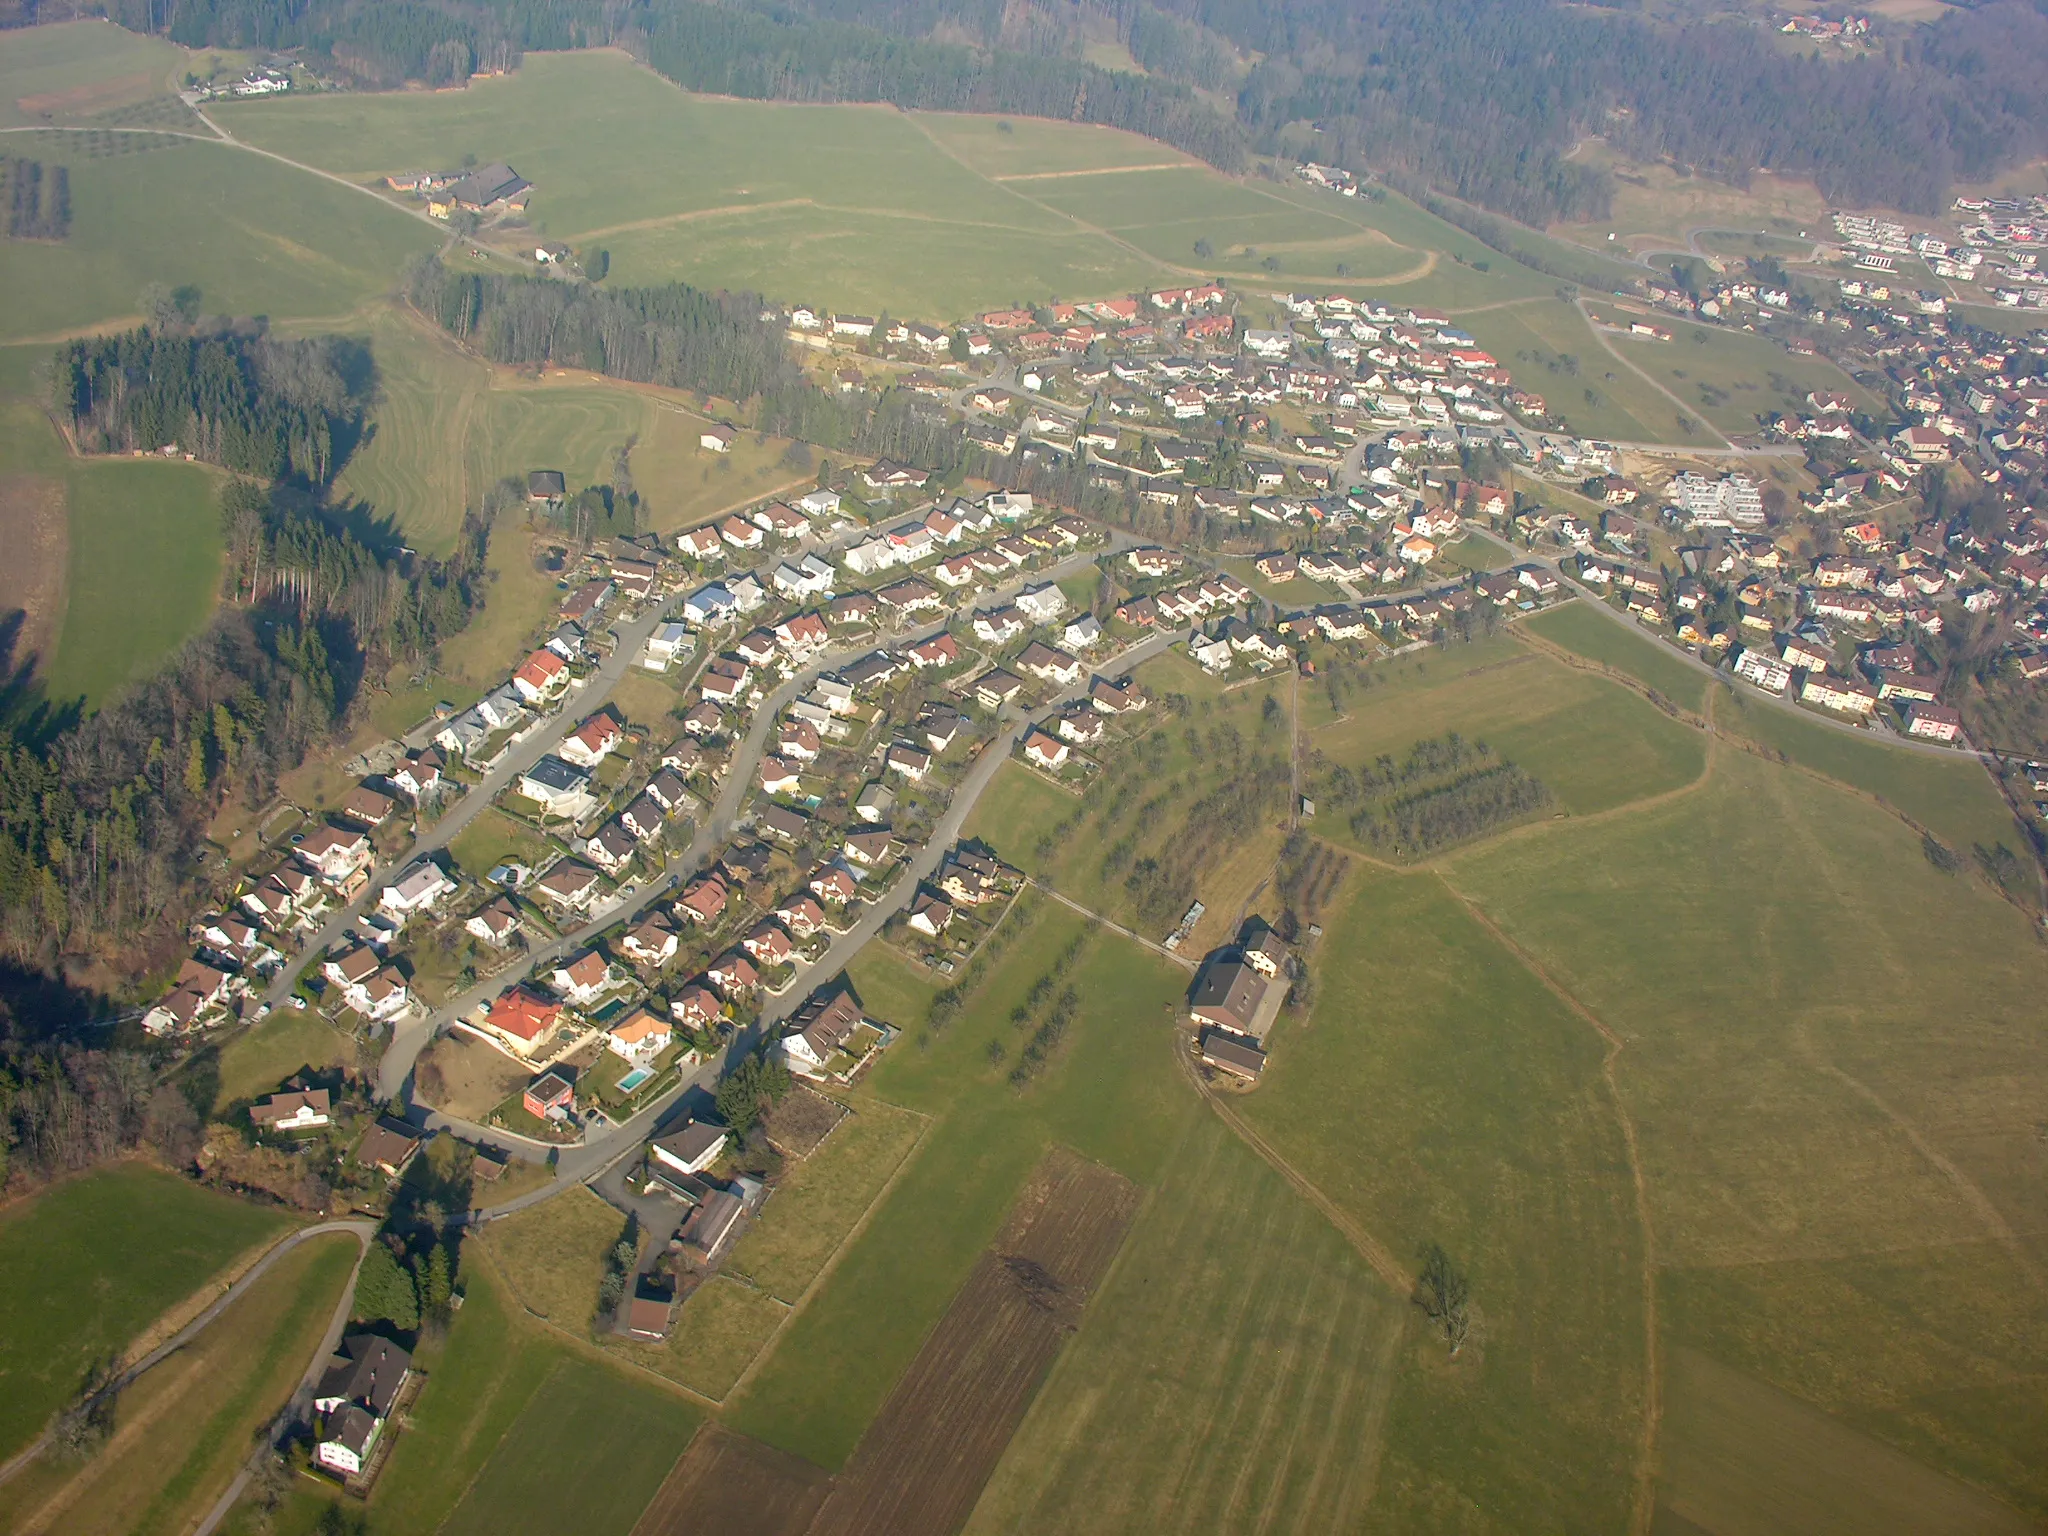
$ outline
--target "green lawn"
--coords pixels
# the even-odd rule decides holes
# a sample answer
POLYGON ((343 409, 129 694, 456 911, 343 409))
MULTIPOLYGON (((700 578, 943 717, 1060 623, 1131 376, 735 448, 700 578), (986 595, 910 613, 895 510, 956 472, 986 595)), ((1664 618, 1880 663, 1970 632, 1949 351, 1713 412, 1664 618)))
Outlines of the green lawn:
POLYGON ((166 657, 205 626, 219 598, 222 551, 215 472, 188 464, 98 462, 74 467, 70 476, 71 544, 68 607, 48 685, 54 698, 83 695, 93 706, 162 668, 166 657))
POLYGON ((1673 702, 1695 712, 1702 710, 1711 678, 1667 647, 1637 632, 1634 625, 1620 625, 1592 609, 1591 601, 1581 600, 1525 619, 1525 626, 1545 640, 1634 677, 1673 702))
MULTIPOLYGON (((1426 659, 1404 658, 1377 671, 1386 683, 1345 697, 1349 717, 1315 731, 1309 740, 1319 758, 1360 769, 1384 754, 1400 760, 1417 741, 1456 732, 1469 741, 1482 741, 1544 782, 1563 811, 1579 816, 1603 811, 1692 782, 1704 768, 1705 738, 1701 732, 1673 721, 1627 688, 1572 669, 1503 637, 1455 648, 1426 659)), ((1340 815, 1320 819, 1318 834, 1346 841, 1340 815)))
POLYGON ((915 120, 922 130, 978 173, 997 179, 1054 175, 1071 171, 1160 165, 1189 159, 1163 142, 1096 125, 1023 117, 999 118, 983 115, 944 113, 918 113, 915 120))
POLYGON ((219 1082, 215 1100, 216 1113, 233 1103, 259 1098, 277 1089, 289 1077, 307 1067, 319 1070, 354 1062, 354 1045, 314 1010, 283 1008, 234 1037, 221 1051, 219 1059, 219 1082))
POLYGON ((866 1007, 907 1031, 853 1097, 857 1109, 869 1096, 924 1111, 935 1121, 907 1172, 726 1416, 730 1425, 831 1468, 840 1465, 1006 1216, 1013 1199, 1048 1144, 1060 1142, 1147 1185, 1162 1178, 1181 1130, 1200 1108, 1170 1063, 1170 1024, 1186 981, 1183 973, 1110 937, 1092 937, 1071 975, 1080 999, 1078 1015, 1044 1074, 1021 1093, 1006 1082, 1023 1040, 1006 1014, 1084 921, 1049 902, 958 1018, 920 1047, 926 988, 885 952, 867 951, 851 970, 866 1007), (988 1058, 991 1040, 1005 1046, 1001 1063, 988 1058))
POLYGON ((1139 1530, 1334 1532, 1358 1528, 1372 1499, 1396 1343, 1407 1322, 1405 1299, 1394 1297, 1326 1220, 1213 1116, 1202 1115, 1189 1125, 1116 1263, 999 1465, 966 1529, 970 1536, 1034 1530, 1112 1536, 1139 1530))
POLYGON ((1284 1027, 1261 1086, 1240 1110, 1289 1162, 1411 1267, 1427 1243, 1438 1242, 1469 1272, 1480 1334, 1454 1363, 1418 1328, 1401 1353, 1375 1515, 1386 1529, 1415 1529, 1451 1507, 1498 1529, 1611 1530, 1626 1524, 1645 1402, 1645 1344, 1641 1268, 1644 1252, 1616 1110, 1600 1079, 1601 1041, 1489 936, 1434 877, 1365 873, 1320 946, 1319 1001, 1306 1028, 1284 1027))
POLYGON ((602 1341, 607 1348, 643 1367, 714 1399, 722 1399, 766 1345, 790 1310, 787 1305, 746 1282, 718 1273, 692 1292, 677 1311, 668 1338, 660 1345, 613 1336, 602 1341))
POLYGON ((291 319, 347 316, 369 297, 393 287, 406 256, 437 244, 433 231, 395 209, 381 210, 365 197, 272 160, 224 145, 194 142, 95 159, 84 153, 73 135, 24 135, 10 150, 70 164, 73 226, 65 242, 0 242, 0 287, 11 296, 0 323, 0 339, 17 340, 133 320, 144 285, 197 286, 207 313, 291 319))
POLYGON ((625 1216, 588 1189, 578 1188, 487 1225, 479 1238, 519 1303, 536 1315, 573 1334, 585 1334, 598 1305, 598 1292, 609 1253, 625 1229, 625 1216))
POLYGON ((0 1458, 28 1443, 75 1393, 93 1361, 119 1352, 168 1308, 189 1296, 234 1258, 286 1229, 284 1215, 200 1188, 191 1182, 136 1162, 86 1173, 24 1200, 0 1217, 0 1293, 8 1297, 0 1339, 0 1458), (148 1264, 131 1262, 146 1252, 148 1264))
POLYGON ((573 1529, 596 1536, 626 1536, 701 1422, 702 1413, 669 1391, 575 1355, 564 1355, 543 1381, 441 1530, 453 1536, 522 1530, 573 1529))
POLYGON ((493 808, 486 808, 450 842, 450 853, 465 873, 481 880, 494 867, 509 860, 521 862, 533 867, 547 855, 553 845, 552 840, 525 824, 493 808))
POLYGON ((1624 1099, 1638 1127, 1660 1259, 1666 1337, 1799 1398, 1939 1469, 1987 1488, 2039 1516, 2048 1511, 2048 1480, 2038 1454, 2048 1393, 2048 1324, 2030 1296, 2045 1254, 2036 1204, 2041 1162, 2038 1106, 2048 1089, 2048 1048, 2037 1025, 2048 967, 2027 919, 1971 881, 1944 875, 1923 858, 1914 834, 1874 806, 1804 775, 1731 752, 1702 792, 1593 827, 1506 842, 1454 858, 1452 878, 1627 1043, 1617 1068, 1624 1099))

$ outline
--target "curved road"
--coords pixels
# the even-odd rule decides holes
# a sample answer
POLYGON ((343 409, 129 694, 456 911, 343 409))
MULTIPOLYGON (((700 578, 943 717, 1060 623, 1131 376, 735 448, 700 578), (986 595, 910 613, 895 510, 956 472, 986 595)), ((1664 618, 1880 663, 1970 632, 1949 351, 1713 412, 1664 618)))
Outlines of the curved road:
POLYGON ((1466 529, 1509 552, 1516 561, 1543 566, 1595 611, 1681 662, 1740 694, 1811 723, 1890 748, 1954 760, 1972 760, 1989 765, 1994 755, 1974 748, 1951 747, 1932 742, 1876 732, 1802 708, 1789 699, 1768 692, 1707 663, 1689 651, 1667 643, 1603 601, 1600 595, 1578 582, 1549 555, 1515 549, 1486 527, 1468 520, 1466 529))
MULTIPOLYGON (((268 1272, 277 1261, 306 1240, 345 1232, 358 1238, 359 1254, 366 1250, 378 1224, 365 1219, 345 1219, 317 1224, 290 1232, 270 1248, 249 1269, 168 1340, 128 1367, 96 1397, 123 1391, 145 1373, 185 1347, 268 1272)), ((329 1326, 329 1332, 307 1373, 309 1382, 332 1352, 347 1319, 354 1292, 353 1274, 329 1326)), ((13 1477, 49 1445, 49 1431, 0 1466, 0 1484, 13 1477)))

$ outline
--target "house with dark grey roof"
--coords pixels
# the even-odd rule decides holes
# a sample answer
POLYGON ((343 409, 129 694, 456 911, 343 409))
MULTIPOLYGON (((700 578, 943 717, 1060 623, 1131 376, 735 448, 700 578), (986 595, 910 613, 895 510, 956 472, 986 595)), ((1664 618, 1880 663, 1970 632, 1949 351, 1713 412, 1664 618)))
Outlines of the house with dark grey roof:
POLYGON ((499 162, 477 168, 468 173, 447 190, 447 195, 459 206, 471 212, 480 212, 525 190, 530 185, 506 164, 499 162))
POLYGON ((1225 950, 1211 957, 1197 978, 1189 998, 1190 1013, 1197 1022, 1256 1037, 1264 1032, 1258 1022, 1268 990, 1268 980, 1236 950, 1225 950))
POLYGON ((314 1455, 319 1464, 347 1478, 360 1473, 366 1465, 412 1367, 409 1352, 391 1341, 375 1335, 363 1334, 348 1336, 323 1373, 314 1391, 314 1406, 320 1420, 314 1455))

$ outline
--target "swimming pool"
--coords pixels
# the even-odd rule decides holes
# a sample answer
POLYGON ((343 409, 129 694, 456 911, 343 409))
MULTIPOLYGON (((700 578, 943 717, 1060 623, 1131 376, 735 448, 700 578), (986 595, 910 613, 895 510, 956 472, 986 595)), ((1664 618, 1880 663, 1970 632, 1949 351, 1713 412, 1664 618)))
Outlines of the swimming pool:
POLYGON ((621 1077, 617 1085, 620 1091, 630 1093, 647 1081, 653 1075, 649 1070, 642 1068, 635 1068, 621 1077))

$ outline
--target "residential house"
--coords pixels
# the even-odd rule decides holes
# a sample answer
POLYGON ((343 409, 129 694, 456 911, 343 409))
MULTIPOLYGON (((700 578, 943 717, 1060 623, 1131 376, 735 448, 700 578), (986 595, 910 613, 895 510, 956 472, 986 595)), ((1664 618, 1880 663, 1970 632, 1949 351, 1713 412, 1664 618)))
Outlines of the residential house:
POLYGON ((372 1334, 346 1336, 339 1352, 330 1358, 314 1390, 313 1405, 317 1415, 314 1461, 346 1479, 359 1475, 369 1463, 410 1370, 410 1353, 391 1341, 372 1334))
POLYGON ((477 1026, 494 1035, 513 1052, 522 1057, 531 1057, 556 1028, 564 1012, 563 1004, 542 996, 524 986, 518 986, 485 1003, 475 1020, 477 1026))
POLYGON ((392 1180, 400 1177, 420 1148, 421 1140, 403 1123, 380 1118, 369 1127, 354 1149, 353 1157, 360 1166, 379 1170, 392 1180))
POLYGON ((590 789, 590 774, 555 755, 549 753, 519 776, 517 787, 520 794, 540 807, 544 815, 571 820, 578 819, 594 807, 596 800, 590 789))
POLYGON ((373 849, 367 834, 359 830, 346 830, 330 826, 324 826, 308 834, 295 849, 295 855, 312 873, 331 885, 341 886, 368 867, 373 857, 373 849))
POLYGON ((280 1133, 320 1128, 331 1124, 331 1095, 327 1088, 279 1092, 253 1104, 248 1112, 251 1124, 259 1130, 280 1133))
POLYGON ((569 910, 587 910, 594 905, 601 889, 599 872, 591 866, 574 859, 562 859, 537 881, 534 888, 542 899, 557 907, 569 910))
POLYGON ((519 931, 520 919, 517 910, 506 897, 500 896, 469 917, 464 924, 465 931, 496 948, 504 948, 519 931))
POLYGON ((791 1070, 805 1077, 821 1078, 832 1061, 840 1055, 853 1032, 867 1022, 850 991, 841 986, 828 994, 822 991, 809 997, 793 1019, 789 1033, 780 1042, 783 1055, 791 1070))
POLYGON ((950 923, 953 913, 952 905, 930 889, 920 888, 914 897, 907 919, 909 928, 934 938, 941 935, 950 923))
POLYGON ((378 902, 379 910, 400 923, 434 910, 443 898, 459 888, 458 883, 431 861, 423 861, 391 884, 384 887, 378 902))
POLYGON ((679 948, 679 936, 671 923, 659 914, 654 914, 620 939, 620 952, 634 964, 651 968, 665 966, 674 958, 679 948))
POLYGON ((681 1175, 698 1175, 712 1167, 723 1153, 730 1133, 726 1128, 697 1121, 692 1117, 678 1130, 649 1142, 650 1168, 657 1170, 666 1169, 681 1175))
POLYGON ((619 722, 607 713, 599 713, 591 716, 561 742, 558 751, 561 759, 584 768, 595 768, 617 747, 624 736, 619 722))
POLYGON ((1904 712, 1908 735, 1945 742, 1956 742, 1963 735, 1963 721, 1959 712, 1948 706, 1934 702, 1915 702, 1907 706, 1904 712))
POLYGON ((574 1084, 567 1072, 552 1069, 531 1080, 523 1092, 522 1103, 527 1113, 543 1121, 566 1121, 574 1117, 574 1084))
POLYGON ((538 704, 558 694, 566 685, 569 678, 568 664, 554 651, 544 648, 531 654, 512 675, 512 685, 522 700, 530 704, 538 704))
POLYGON ((704 872, 691 881, 674 906, 678 915, 695 924, 707 927, 715 925, 722 916, 730 896, 729 885, 717 870, 704 872))
POLYGON ((1027 762, 1047 770, 1056 770, 1065 766, 1071 757, 1071 749, 1068 744, 1035 727, 1027 733, 1021 750, 1027 762))
POLYGON ((673 1026, 642 1007, 635 1009, 607 1031, 607 1049, 639 1065, 650 1062, 673 1043, 673 1026))
POLYGON ((579 1008, 588 1008, 599 1000, 611 987, 610 969, 604 957, 595 950, 585 950, 580 954, 556 967, 550 975, 550 984, 555 993, 568 1003, 579 1008))

